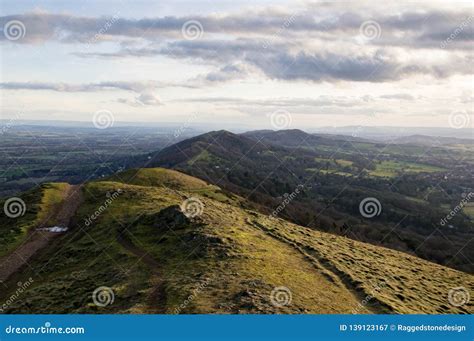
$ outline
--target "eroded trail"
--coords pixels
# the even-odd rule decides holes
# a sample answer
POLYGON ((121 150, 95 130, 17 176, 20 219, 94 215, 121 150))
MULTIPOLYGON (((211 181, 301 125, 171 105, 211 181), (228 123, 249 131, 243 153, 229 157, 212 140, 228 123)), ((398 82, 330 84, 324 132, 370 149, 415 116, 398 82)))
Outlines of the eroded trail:
POLYGON ((161 270, 160 264, 145 251, 134 244, 123 234, 118 234, 117 240, 120 245, 140 259, 152 272, 151 281, 153 288, 149 296, 147 304, 148 311, 145 313, 166 314, 166 301, 167 303, 165 284, 161 270))
MULTIPOLYGON (((11 276, 25 266, 28 266, 29 260, 39 251, 47 246, 55 238, 61 234, 42 230, 38 230, 38 228, 45 228, 51 226, 46 226, 44 222, 41 222, 29 233, 25 241, 9 254, 0 260, 0 282, 5 282, 11 276)), ((54 219, 57 223, 57 225, 67 227, 82 201, 82 192, 81 185, 71 185, 64 193, 64 200, 53 215, 54 219)))

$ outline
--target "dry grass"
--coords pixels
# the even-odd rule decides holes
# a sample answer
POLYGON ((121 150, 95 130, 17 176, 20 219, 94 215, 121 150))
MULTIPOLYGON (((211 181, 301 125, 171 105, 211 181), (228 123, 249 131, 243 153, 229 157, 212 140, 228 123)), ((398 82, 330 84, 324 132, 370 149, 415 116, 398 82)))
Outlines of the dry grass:
POLYGON ((448 293, 450 289, 458 287, 465 287, 471 294, 474 290, 474 276, 446 267, 400 252, 359 242, 346 238, 303 228, 283 221, 265 218, 256 219, 263 225, 267 231, 273 233, 279 237, 298 244, 305 252, 318 258, 336 273, 346 277, 352 285, 361 289, 368 295, 373 295, 375 299, 387 306, 395 313, 474 313, 472 302, 460 307, 455 307, 448 302, 448 293))

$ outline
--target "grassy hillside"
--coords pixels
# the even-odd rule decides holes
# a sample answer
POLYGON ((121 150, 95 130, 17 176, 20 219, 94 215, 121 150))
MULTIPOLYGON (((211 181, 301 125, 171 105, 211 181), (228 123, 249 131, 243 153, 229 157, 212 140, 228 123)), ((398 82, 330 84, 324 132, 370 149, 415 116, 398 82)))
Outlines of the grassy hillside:
POLYGON ((465 195, 474 191, 470 173, 472 167, 470 154, 459 150, 452 153, 445 148, 363 142, 356 139, 331 138, 312 135, 299 130, 284 130, 279 131, 259 131, 238 135, 225 131, 210 132, 181 142, 150 155, 149 166, 171 168, 199 178, 244 197, 257 205, 261 213, 270 213, 278 208, 285 197, 293 194, 293 199, 278 212, 278 216, 299 225, 310 227, 316 230, 339 234, 353 239, 404 251, 433 262, 474 274, 474 232, 469 216, 469 209, 457 213, 450 221, 450 228, 440 223, 459 203, 465 195), (381 210, 377 216, 367 219, 360 212, 360 202, 369 197, 376 198, 380 204, 381 210))
POLYGON ((473 304, 456 307, 449 304, 448 293, 451 288, 463 286, 472 292, 474 288, 474 277, 403 253, 312 230, 260 214, 247 208, 243 199, 222 191, 217 187, 178 172, 160 169, 131 170, 103 181, 90 182, 83 187, 84 201, 76 214, 72 230, 57 239, 26 268, 8 281, 8 290, 0 292, 0 302, 5 301, 16 290, 16 283, 31 277, 34 281, 27 291, 7 307, 9 313, 272 313, 473 313, 473 304), (101 308, 92 302, 92 292, 102 286, 110 287, 114 293, 113 303, 101 308), (191 204, 195 209, 188 211, 191 204))
MULTIPOLYGON (((0 257, 6 254, 23 241, 24 241, 30 231, 35 227, 43 224, 52 226, 56 223, 54 220, 54 213, 58 208, 64 198, 64 194, 69 185, 65 183, 44 184, 36 189, 26 192, 18 198, 24 202, 23 210, 24 214, 16 218, 9 217, 4 214, 0 215, 0 257)), ((0 207, 4 210, 5 200, 0 201, 0 207)))

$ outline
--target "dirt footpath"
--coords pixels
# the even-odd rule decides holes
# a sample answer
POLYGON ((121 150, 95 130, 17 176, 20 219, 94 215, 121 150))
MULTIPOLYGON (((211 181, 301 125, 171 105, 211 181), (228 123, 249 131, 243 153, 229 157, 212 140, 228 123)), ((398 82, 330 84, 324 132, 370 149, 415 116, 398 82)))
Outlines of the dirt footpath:
POLYGON ((120 245, 140 259, 145 265, 149 267, 152 273, 151 284, 153 288, 147 300, 147 313, 154 314, 166 314, 166 304, 167 300, 166 297, 165 282, 163 279, 159 262, 149 255, 146 251, 139 248, 123 235, 120 235, 116 238, 120 245))
MULTIPOLYGON (((0 260, 0 283, 6 281, 11 275, 20 270, 23 266, 28 265, 29 260, 40 250, 47 246, 51 240, 61 234, 59 233, 35 230, 39 228, 51 227, 40 224, 28 235, 26 240, 11 253, 0 260)), ((79 206, 82 201, 82 190, 80 185, 72 185, 64 192, 64 200, 55 214, 57 223, 57 225, 67 227, 79 206)))

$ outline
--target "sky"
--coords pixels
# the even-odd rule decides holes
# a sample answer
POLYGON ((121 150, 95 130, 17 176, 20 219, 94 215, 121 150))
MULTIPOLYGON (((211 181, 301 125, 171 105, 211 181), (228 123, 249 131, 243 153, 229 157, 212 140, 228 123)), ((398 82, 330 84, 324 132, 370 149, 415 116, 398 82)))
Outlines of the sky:
POLYGON ((239 125, 268 129, 307 128, 326 126, 338 127, 350 125, 473 128, 473 41, 474 9, 471 2, 331 1, 124 1, 17 1, 3 0, 0 6, 0 62, 1 119, 90 121, 102 129, 116 122, 172 122, 209 124, 226 126, 239 125))

